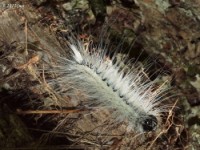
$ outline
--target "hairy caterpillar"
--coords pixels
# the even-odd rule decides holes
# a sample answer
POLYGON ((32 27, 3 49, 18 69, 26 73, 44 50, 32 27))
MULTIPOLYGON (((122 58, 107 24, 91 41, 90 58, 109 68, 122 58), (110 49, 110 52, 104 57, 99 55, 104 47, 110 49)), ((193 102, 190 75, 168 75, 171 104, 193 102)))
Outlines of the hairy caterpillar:
POLYGON ((77 91, 84 94, 84 105, 88 108, 105 108, 112 111, 112 117, 116 122, 121 121, 128 121, 128 127, 137 132, 146 132, 155 130, 160 122, 160 116, 162 112, 166 110, 161 104, 166 89, 161 86, 155 89, 155 82, 150 80, 145 77, 145 74, 141 68, 131 64, 127 57, 120 61, 117 61, 117 52, 111 55, 106 48, 90 46, 86 47, 82 42, 74 38, 69 38, 69 42, 68 45, 70 50, 71 56, 68 58, 61 56, 56 56, 56 65, 48 71, 57 74, 56 78, 48 81, 49 85, 53 87, 56 92, 62 95, 72 97, 75 102, 76 98, 80 100, 82 97, 77 98, 77 91), (122 61, 126 66, 121 66, 122 61), (127 69, 127 66, 133 66, 127 69))

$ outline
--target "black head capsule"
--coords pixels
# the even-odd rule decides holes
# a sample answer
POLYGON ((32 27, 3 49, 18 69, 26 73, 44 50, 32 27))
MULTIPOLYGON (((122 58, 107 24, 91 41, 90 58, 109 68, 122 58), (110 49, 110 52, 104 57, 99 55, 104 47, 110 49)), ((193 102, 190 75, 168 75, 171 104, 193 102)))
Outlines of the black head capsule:
POLYGON ((145 119, 142 124, 143 130, 147 132, 155 130, 157 126, 158 122, 157 118, 155 116, 151 115, 150 115, 146 118, 145 119))

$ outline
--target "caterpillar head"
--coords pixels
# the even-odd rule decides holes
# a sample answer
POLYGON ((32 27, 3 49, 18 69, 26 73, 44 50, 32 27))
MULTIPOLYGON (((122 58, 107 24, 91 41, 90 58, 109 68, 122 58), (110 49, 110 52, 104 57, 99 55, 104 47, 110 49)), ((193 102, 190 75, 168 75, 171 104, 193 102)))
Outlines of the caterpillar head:
POLYGON ((134 123, 135 129, 133 130, 137 130, 135 131, 142 133, 147 132, 154 131, 156 130, 158 125, 158 121, 157 117, 156 117, 153 115, 149 115, 145 114, 147 115, 143 115, 136 117, 138 118, 132 118, 132 120, 133 121, 129 120, 130 122, 136 122, 134 123))
POLYGON ((140 120, 142 127, 142 129, 144 132, 153 131, 156 129, 158 122, 158 121, 156 117, 152 115, 149 115, 144 118, 141 118, 141 122, 140 120))

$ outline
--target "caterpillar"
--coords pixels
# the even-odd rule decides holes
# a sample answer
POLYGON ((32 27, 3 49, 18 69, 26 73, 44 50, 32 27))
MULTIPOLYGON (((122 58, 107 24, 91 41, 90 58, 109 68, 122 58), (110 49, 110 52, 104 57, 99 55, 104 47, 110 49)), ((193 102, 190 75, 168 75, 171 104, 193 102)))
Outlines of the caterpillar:
POLYGON ((110 110, 112 118, 117 122, 128 121, 128 128, 130 128, 136 132, 142 133, 156 130, 160 123, 160 117, 162 112, 166 111, 165 107, 161 105, 162 100, 165 94, 167 89, 162 86, 156 88, 156 82, 146 78, 146 76, 143 69, 134 64, 130 61, 128 61, 128 56, 123 57, 123 60, 117 61, 118 53, 111 54, 105 47, 99 46, 93 46, 92 44, 86 47, 81 41, 69 36, 68 47, 70 51, 70 57, 56 56, 56 65, 46 71, 57 74, 56 78, 48 81, 49 85, 58 93, 65 96, 73 97, 73 101, 80 101, 80 99, 87 99, 82 103, 89 108, 104 108, 110 110), (77 92, 83 93, 84 97, 77 97, 77 92), (122 61, 125 65, 121 65, 122 61))

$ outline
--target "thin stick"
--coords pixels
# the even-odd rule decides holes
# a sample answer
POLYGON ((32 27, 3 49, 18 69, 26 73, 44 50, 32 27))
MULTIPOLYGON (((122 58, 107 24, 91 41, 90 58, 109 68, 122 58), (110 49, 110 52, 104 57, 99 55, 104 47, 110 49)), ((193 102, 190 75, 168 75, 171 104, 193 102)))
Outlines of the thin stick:
POLYGON ((35 114, 63 114, 76 113, 81 112, 86 110, 81 109, 77 109, 65 110, 28 110, 24 111, 20 109, 17 109, 16 113, 20 115, 35 114))
POLYGON ((162 130, 158 135, 151 143, 149 147, 146 149, 149 150, 153 147, 153 145, 156 141, 162 134, 167 133, 171 126, 172 126, 173 122, 173 111, 178 101, 179 100, 176 100, 173 106, 169 112, 165 125, 167 125, 169 123, 170 123, 168 126, 167 129, 162 130), (171 124, 169 120, 170 120, 170 119, 171 117, 172 119, 172 121, 171 124))

